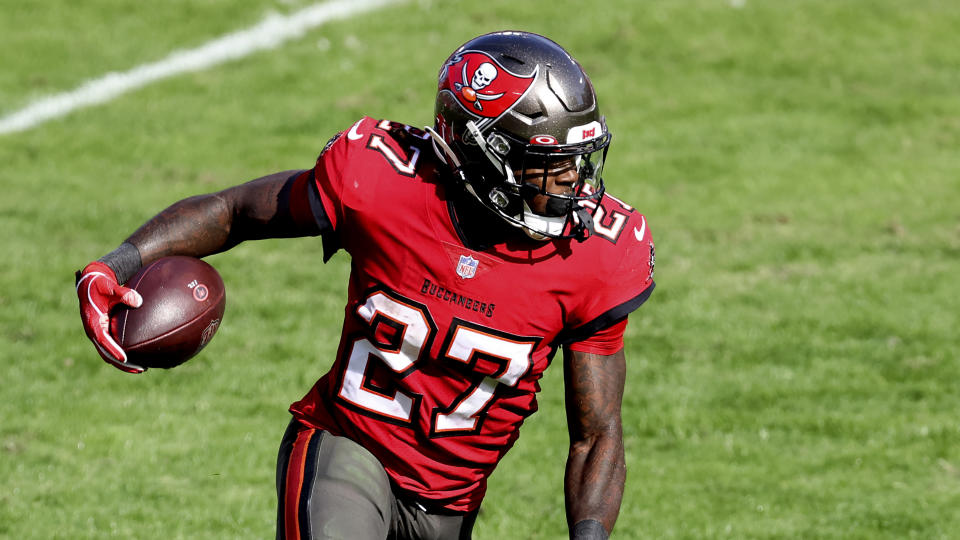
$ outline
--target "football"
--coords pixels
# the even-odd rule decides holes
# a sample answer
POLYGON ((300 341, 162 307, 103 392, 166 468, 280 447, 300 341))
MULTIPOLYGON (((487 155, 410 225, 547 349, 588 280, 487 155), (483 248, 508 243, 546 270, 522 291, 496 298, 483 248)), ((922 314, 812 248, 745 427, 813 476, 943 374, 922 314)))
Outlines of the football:
POLYGON ((225 311, 225 289, 221 276, 211 265, 197 258, 181 256, 172 256, 159 259, 145 266, 125 284, 139 292, 143 299, 142 305, 135 309, 120 305, 111 315, 111 333, 127 354, 129 362, 146 368, 171 368, 179 365, 198 354, 210 341, 220 325, 225 311))

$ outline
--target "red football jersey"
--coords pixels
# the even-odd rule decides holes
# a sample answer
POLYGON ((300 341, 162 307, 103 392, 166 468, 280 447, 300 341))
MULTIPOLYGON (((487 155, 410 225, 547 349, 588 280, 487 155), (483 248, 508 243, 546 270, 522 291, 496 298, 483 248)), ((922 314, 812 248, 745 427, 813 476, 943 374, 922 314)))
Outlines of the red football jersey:
POLYGON ((399 488, 452 510, 469 511, 481 505, 487 478, 516 439, 523 420, 537 409, 538 382, 559 346, 575 343, 576 350, 592 351, 589 337, 618 323, 646 300, 653 288, 653 245, 645 217, 612 196, 605 196, 595 217, 595 234, 585 241, 528 242, 520 246, 500 244, 479 252, 466 248, 457 232, 443 184, 437 174, 428 134, 409 126, 365 118, 327 144, 310 176, 311 185, 297 196, 310 197, 314 215, 324 230, 325 251, 338 246, 352 255, 352 269, 341 341, 335 363, 303 399, 290 406, 293 414, 307 424, 355 440, 373 453, 399 488))

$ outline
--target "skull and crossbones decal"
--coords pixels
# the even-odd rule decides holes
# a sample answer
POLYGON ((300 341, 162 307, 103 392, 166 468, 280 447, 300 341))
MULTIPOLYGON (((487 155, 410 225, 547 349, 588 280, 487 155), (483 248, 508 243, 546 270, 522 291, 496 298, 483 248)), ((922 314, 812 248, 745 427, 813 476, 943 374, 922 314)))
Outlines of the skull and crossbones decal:
POLYGON ((454 83, 455 89, 460 92, 465 100, 472 103, 477 110, 483 111, 481 100, 494 100, 502 97, 505 93, 491 94, 481 94, 479 91, 489 86, 498 75, 498 70, 491 62, 485 62, 477 67, 469 84, 466 82, 468 78, 467 74, 468 62, 464 62, 462 69, 461 82, 454 83))

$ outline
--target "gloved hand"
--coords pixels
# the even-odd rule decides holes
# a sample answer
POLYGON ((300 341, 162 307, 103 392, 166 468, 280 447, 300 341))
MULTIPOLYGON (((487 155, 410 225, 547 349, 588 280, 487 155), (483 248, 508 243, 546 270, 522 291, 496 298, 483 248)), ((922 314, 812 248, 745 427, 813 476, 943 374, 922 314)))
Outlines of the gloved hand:
POLYGON ((110 319, 109 314, 112 308, 121 303, 134 308, 139 307, 142 303, 142 297, 136 290, 119 285, 113 271, 103 262, 96 261, 89 264, 77 274, 76 290, 78 295, 82 322, 87 336, 95 345, 100 356, 107 362, 119 369, 128 373, 141 373, 147 369, 128 362, 126 354, 110 334, 110 319))

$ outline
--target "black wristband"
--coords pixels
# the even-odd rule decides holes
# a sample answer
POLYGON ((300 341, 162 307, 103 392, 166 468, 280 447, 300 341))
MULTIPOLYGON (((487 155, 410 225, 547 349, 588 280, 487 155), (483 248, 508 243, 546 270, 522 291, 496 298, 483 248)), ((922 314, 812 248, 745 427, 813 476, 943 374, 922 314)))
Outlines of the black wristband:
POLYGON ((571 540, 608 540, 608 533, 599 521, 592 519, 585 519, 576 523, 570 531, 570 536, 571 540))
POLYGON ((142 261, 140 253, 137 247, 128 242, 124 242, 118 248, 98 259, 99 261, 104 263, 113 270, 118 282, 122 284, 126 283, 129 279, 139 271, 142 266, 142 261))

